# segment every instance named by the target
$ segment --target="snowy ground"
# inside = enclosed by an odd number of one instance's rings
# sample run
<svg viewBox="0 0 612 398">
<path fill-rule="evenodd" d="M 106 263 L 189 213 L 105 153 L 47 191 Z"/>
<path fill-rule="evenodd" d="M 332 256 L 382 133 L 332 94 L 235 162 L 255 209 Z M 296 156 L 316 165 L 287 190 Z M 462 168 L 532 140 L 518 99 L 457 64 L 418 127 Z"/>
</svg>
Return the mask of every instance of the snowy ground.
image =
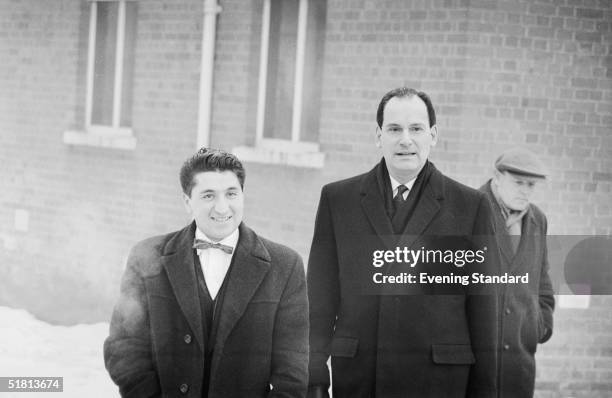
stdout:
<svg viewBox="0 0 612 398">
<path fill-rule="evenodd" d="M 17 376 L 39 377 L 58 376 L 63 377 L 64 393 L 0 393 L 1 397 L 25 398 L 32 396 L 41 397 L 84 398 L 119 398 L 118 390 L 109 377 L 103 365 L 102 344 L 108 333 L 108 323 L 100 323 L 92 325 L 54 326 L 38 320 L 24 310 L 0 307 L 0 377 Z"/>
</svg>

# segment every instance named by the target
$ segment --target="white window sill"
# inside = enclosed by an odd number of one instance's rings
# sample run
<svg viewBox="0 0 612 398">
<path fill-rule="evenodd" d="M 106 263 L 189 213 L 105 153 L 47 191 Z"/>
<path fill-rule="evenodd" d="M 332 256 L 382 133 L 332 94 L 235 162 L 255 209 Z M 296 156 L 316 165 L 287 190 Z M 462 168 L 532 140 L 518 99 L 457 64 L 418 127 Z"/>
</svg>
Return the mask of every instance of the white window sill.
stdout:
<svg viewBox="0 0 612 398">
<path fill-rule="evenodd" d="M 65 144 L 79 146 L 87 146 L 118 149 L 125 150 L 134 150 L 136 146 L 136 139 L 133 135 L 131 129 L 123 128 L 118 129 L 106 127 L 96 126 L 87 131 L 65 131 L 63 135 L 63 141 Z"/>
<path fill-rule="evenodd" d="M 319 151 L 319 144 L 309 143 L 270 140 L 266 140 L 254 147 L 242 146 L 233 148 L 232 151 L 242 162 L 251 162 L 269 164 L 275 164 L 306 168 L 314 168 L 319 169 L 324 167 L 324 162 L 325 154 Z"/>
</svg>

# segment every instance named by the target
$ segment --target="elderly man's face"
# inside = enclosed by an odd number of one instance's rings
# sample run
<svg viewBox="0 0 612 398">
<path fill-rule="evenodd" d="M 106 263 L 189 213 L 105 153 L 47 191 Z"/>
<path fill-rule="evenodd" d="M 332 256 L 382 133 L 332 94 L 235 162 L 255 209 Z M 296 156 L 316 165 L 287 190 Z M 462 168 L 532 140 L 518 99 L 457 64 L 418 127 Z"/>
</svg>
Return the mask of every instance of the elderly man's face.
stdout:
<svg viewBox="0 0 612 398">
<path fill-rule="evenodd" d="M 377 128 L 376 137 L 376 143 L 382 150 L 389 173 L 400 183 L 405 183 L 416 177 L 424 165 L 429 155 L 431 148 L 437 141 L 437 126 L 429 126 L 429 121 L 426 104 L 417 96 L 399 98 L 395 97 L 389 100 L 385 107 L 382 128 Z"/>
<path fill-rule="evenodd" d="M 509 208 L 513 210 L 520 211 L 524 210 L 529 204 L 535 188 L 536 184 L 543 180 L 540 178 L 520 175 L 507 172 L 501 172 L 496 170 L 493 182 L 497 189 L 498 194 L 502 202 Z"/>
</svg>

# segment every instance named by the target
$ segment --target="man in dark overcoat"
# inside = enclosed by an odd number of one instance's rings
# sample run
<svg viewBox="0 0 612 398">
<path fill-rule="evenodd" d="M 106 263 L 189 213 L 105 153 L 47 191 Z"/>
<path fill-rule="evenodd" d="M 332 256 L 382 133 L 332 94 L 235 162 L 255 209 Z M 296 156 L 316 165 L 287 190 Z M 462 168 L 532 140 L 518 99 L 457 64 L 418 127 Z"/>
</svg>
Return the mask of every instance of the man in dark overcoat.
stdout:
<svg viewBox="0 0 612 398">
<path fill-rule="evenodd" d="M 183 164 L 180 177 L 186 207 L 195 221 L 179 231 L 145 240 L 137 244 L 130 253 L 121 286 L 121 294 L 112 316 L 110 334 L 104 345 L 105 365 L 123 397 L 143 398 L 148 397 L 237 398 L 248 397 L 305 397 L 307 388 L 308 344 L 308 308 L 304 270 L 301 258 L 293 250 L 260 237 L 242 222 L 244 202 L 243 188 L 245 175 L 243 166 L 235 156 L 222 151 L 203 149 Z"/>
<path fill-rule="evenodd" d="M 332 391 L 335 398 L 385 398 L 496 397 L 497 301 L 494 286 L 481 285 L 468 288 L 458 287 L 454 294 L 436 294 L 436 288 L 427 285 L 401 287 L 396 291 L 375 291 L 367 281 L 373 279 L 372 250 L 399 247 L 417 250 L 427 243 L 427 239 L 448 236 L 492 236 L 494 231 L 490 205 L 484 194 L 444 176 L 428 159 L 430 150 L 437 142 L 438 132 L 433 104 L 425 93 L 406 88 L 391 90 L 382 98 L 377 113 L 376 146 L 382 150 L 383 158 L 372 170 L 364 174 L 324 186 L 321 193 L 307 273 L 310 310 L 310 364 L 309 397 L 327 397 L 330 381 L 327 360 L 331 356 Z M 495 261 L 486 261 L 491 274 L 497 274 Z M 488 257 L 496 257 L 492 247 Z"/>
<path fill-rule="evenodd" d="M 547 233 L 547 218 L 537 206 L 530 202 L 536 185 L 545 179 L 546 173 L 544 166 L 535 154 L 523 148 L 513 148 L 506 151 L 495 161 L 494 177 L 479 189 L 488 196 L 493 208 L 498 240 L 502 255 L 502 271 L 515 276 L 528 275 L 528 283 L 509 283 L 500 288 L 500 309 L 499 383 L 500 398 L 528 398 L 533 396 L 535 380 L 535 353 L 538 345 L 549 340 L 553 331 L 554 294 L 549 274 L 546 237 Z"/>
</svg>

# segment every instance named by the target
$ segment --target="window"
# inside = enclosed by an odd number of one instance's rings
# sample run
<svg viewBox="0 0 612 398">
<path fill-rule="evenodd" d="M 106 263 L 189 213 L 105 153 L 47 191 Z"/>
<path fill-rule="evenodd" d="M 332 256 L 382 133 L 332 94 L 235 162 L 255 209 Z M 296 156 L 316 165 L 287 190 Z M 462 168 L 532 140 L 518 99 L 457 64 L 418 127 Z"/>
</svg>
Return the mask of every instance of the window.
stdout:
<svg viewBox="0 0 612 398">
<path fill-rule="evenodd" d="M 236 148 L 241 157 L 250 160 L 313 167 L 322 167 L 323 155 L 319 152 L 318 137 L 320 116 L 326 11 L 326 0 L 263 0 L 256 129 L 256 148 Z"/>
<path fill-rule="evenodd" d="M 89 18 L 85 110 L 85 134 L 76 132 L 65 132 L 64 139 L 67 143 L 88 145 L 122 147 L 130 150 L 135 144 L 131 127 L 132 123 L 131 114 L 135 39 L 136 35 L 136 2 L 129 0 L 103 0 L 101 1 L 91 1 L 89 5 Z"/>
</svg>

